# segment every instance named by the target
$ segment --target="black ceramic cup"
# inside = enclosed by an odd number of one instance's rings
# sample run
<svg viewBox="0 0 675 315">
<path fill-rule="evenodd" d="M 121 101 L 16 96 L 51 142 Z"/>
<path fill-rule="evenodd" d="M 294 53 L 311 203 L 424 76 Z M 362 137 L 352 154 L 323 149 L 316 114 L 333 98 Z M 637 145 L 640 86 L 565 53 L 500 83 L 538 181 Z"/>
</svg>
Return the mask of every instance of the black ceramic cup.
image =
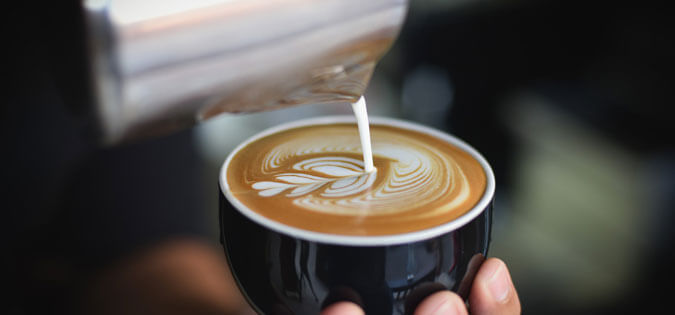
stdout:
<svg viewBox="0 0 675 315">
<path fill-rule="evenodd" d="M 403 234 L 383 236 L 350 236 L 334 235 L 302 230 L 267 219 L 249 209 L 232 197 L 225 176 L 229 159 L 224 164 L 220 174 L 220 217 L 221 239 L 233 276 L 246 299 L 257 312 L 263 314 L 316 314 L 332 303 L 345 300 L 357 303 L 369 314 L 411 314 L 423 298 L 439 290 L 449 289 L 467 298 L 475 273 L 487 254 L 490 239 L 492 203 L 495 189 L 494 175 L 487 161 L 474 149 L 455 137 L 424 126 L 392 119 L 372 118 L 371 122 L 382 123 L 431 134 L 471 154 L 483 167 L 487 180 L 485 192 L 477 204 L 465 214 L 454 220 L 429 229 Z M 295 127 L 328 122 L 333 118 L 316 118 L 279 126 L 253 137 L 232 152 L 230 158 L 245 144 L 266 134 Z"/>
</svg>

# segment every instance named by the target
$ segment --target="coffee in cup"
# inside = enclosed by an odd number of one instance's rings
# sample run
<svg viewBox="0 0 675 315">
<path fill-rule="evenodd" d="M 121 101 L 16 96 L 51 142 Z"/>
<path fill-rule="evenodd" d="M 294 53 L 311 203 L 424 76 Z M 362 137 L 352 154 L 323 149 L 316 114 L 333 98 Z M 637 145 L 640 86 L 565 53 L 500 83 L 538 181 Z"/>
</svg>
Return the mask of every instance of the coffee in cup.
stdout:
<svg viewBox="0 0 675 315">
<path fill-rule="evenodd" d="M 387 124 L 370 123 L 373 158 L 376 171 L 365 173 L 358 131 L 354 123 L 337 123 L 319 124 L 286 129 L 260 136 L 240 147 L 227 163 L 226 178 L 229 193 L 249 210 L 268 219 L 294 228 L 321 233 L 345 235 L 388 235 L 414 232 L 434 227 L 452 221 L 474 207 L 483 195 L 486 187 L 486 176 L 481 164 L 471 155 L 457 146 L 431 134 Z"/>
</svg>

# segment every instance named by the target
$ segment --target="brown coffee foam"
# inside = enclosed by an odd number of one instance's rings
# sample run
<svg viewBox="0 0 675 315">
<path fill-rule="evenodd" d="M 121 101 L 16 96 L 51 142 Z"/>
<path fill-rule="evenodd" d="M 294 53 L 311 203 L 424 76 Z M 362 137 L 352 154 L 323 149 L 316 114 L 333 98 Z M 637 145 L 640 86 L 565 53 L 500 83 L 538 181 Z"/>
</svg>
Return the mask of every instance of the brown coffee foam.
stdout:
<svg viewBox="0 0 675 315">
<path fill-rule="evenodd" d="M 228 166 L 226 179 L 232 196 L 253 211 L 277 222 L 304 230 L 341 235 L 389 235 L 424 230 L 453 220 L 473 208 L 484 194 L 486 183 L 486 177 L 482 167 L 471 155 L 446 141 L 421 132 L 382 125 L 371 125 L 371 134 L 374 150 L 374 162 L 377 172 L 374 181 L 368 190 L 342 198 L 321 197 L 336 179 L 324 173 L 311 170 L 302 172 L 292 167 L 300 162 L 311 159 L 320 159 L 329 156 L 356 162 L 361 159 L 358 132 L 356 124 L 336 124 L 301 127 L 287 130 L 261 138 L 245 146 L 232 157 Z M 427 182 L 426 186 L 414 186 L 416 191 L 389 204 L 387 198 L 377 198 L 376 193 L 386 192 L 388 182 L 391 189 L 398 189 L 391 182 L 400 161 L 378 154 L 378 143 L 395 143 L 437 162 L 440 167 L 425 173 L 420 169 L 411 168 L 410 174 L 420 174 L 418 182 Z M 254 189 L 254 184 L 262 182 L 280 184 L 289 184 L 277 178 L 285 174 L 301 174 L 330 179 L 329 183 L 299 197 L 288 197 L 294 186 L 274 195 L 266 197 L 260 195 L 262 189 Z M 270 152 L 275 152 L 284 147 L 301 146 L 303 150 L 278 155 L 278 160 L 270 159 Z M 298 206 L 299 200 L 331 204 L 323 209 L 313 209 L 305 204 Z M 313 142 L 330 148 L 330 152 L 309 152 Z M 464 181 L 469 193 L 465 199 L 458 198 L 461 194 Z M 358 200 L 358 207 L 353 207 L 348 200 Z M 340 208 L 338 201 L 350 205 Z M 344 213 L 326 213 L 337 209 Z M 270 167 L 273 160 L 279 164 Z M 361 201 L 367 198 L 372 198 L 367 202 Z M 446 191 L 438 189 L 446 186 Z"/>
</svg>

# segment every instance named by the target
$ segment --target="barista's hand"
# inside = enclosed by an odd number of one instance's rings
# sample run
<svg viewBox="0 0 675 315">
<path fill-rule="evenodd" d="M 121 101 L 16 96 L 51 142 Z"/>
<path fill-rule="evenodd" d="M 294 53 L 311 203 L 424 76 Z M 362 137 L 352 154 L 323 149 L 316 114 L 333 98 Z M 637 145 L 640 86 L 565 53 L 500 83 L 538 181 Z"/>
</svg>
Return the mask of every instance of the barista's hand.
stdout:
<svg viewBox="0 0 675 315">
<path fill-rule="evenodd" d="M 505 263 L 497 258 L 490 258 L 483 263 L 475 278 L 469 298 L 472 314 L 479 315 L 506 314 L 504 315 L 520 314 L 521 310 L 520 302 Z M 449 291 L 441 291 L 428 297 L 418 306 L 415 315 L 437 315 L 468 314 L 467 308 L 463 300 L 456 294 Z M 339 302 L 325 309 L 320 315 L 363 315 L 363 311 L 355 304 L 350 302 Z"/>
</svg>

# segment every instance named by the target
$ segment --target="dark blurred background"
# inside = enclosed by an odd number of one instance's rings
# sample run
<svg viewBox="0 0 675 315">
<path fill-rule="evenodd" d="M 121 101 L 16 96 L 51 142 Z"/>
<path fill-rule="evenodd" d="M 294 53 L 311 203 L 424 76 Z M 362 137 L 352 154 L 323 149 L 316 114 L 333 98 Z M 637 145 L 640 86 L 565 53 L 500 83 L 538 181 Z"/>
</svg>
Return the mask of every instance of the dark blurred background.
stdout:
<svg viewBox="0 0 675 315">
<path fill-rule="evenodd" d="M 371 115 L 398 117 L 426 124 L 451 132 L 473 144 L 494 166 L 498 184 L 491 256 L 500 257 L 508 263 L 526 314 L 610 314 L 668 310 L 674 277 L 673 236 L 675 181 L 674 121 L 670 113 L 673 99 L 673 13 L 658 2 L 523 0 L 413 0 L 401 36 L 379 65 L 366 95 Z M 219 167 L 232 147 L 255 132 L 285 121 L 326 114 L 351 114 L 348 105 L 303 106 L 275 112 L 215 118 L 194 128 L 160 138 L 109 148 L 99 148 L 90 142 L 85 132 L 87 121 L 78 115 L 78 106 L 64 94 L 63 85 L 77 85 L 64 74 L 60 60 L 70 38 L 43 31 L 57 24 L 64 30 L 77 30 L 75 17 L 44 12 L 27 19 L 28 7 L 10 14 L 10 62 L 6 67 L 11 82 L 2 106 L 3 188 L 9 245 L 3 279 L 10 291 L 6 314 L 64 314 L 91 313 L 87 306 L 109 292 L 100 288 L 119 265 L 175 239 L 192 239 L 218 249 L 217 200 Z M 248 312 L 234 306 L 230 312 Z"/>
</svg>

